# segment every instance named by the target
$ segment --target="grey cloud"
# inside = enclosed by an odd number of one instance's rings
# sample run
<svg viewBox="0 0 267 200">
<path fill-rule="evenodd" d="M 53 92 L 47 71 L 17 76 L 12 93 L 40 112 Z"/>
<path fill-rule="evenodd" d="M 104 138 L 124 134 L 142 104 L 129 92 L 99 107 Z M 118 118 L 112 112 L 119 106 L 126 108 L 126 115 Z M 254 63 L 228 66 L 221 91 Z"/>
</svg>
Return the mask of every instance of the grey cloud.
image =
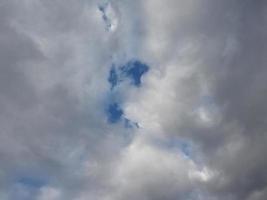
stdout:
<svg viewBox="0 0 267 200">
<path fill-rule="evenodd" d="M 266 41 L 267 3 L 262 0 L 213 1 L 209 0 L 195 1 L 170 0 L 166 1 L 110 1 L 118 21 L 116 29 L 110 32 L 105 31 L 105 25 L 98 9 L 99 1 L 1 1 L 0 6 L 0 185 L 0 199 L 18 199 L 17 192 L 30 192 L 29 198 L 55 200 L 65 199 L 76 200 L 99 199 L 103 200 L 126 199 L 164 199 L 171 200 L 179 198 L 199 200 L 203 199 L 218 200 L 262 200 L 266 198 L 266 189 L 267 179 L 265 155 L 266 151 L 266 69 Z M 112 125 L 107 123 L 104 106 L 108 98 L 108 74 L 112 61 L 117 64 L 124 63 L 133 58 L 139 58 L 150 65 L 150 70 L 144 78 L 141 88 L 122 88 L 122 97 L 126 99 L 123 107 L 126 116 L 140 123 L 140 129 L 125 130 L 121 124 Z M 192 145 L 192 156 L 184 159 L 182 153 L 153 144 L 154 137 L 158 139 L 171 138 L 183 139 Z M 47 184 L 31 193 L 26 187 L 18 188 L 16 180 L 21 177 L 42 178 Z M 130 142 L 126 134 L 133 134 Z"/>
<path fill-rule="evenodd" d="M 18 178 L 27 176 L 35 178 L 44 178 L 45 182 L 59 188 L 71 187 L 74 193 L 85 180 L 80 174 L 83 169 L 82 163 L 88 158 L 92 159 L 100 159 L 102 148 L 98 147 L 100 138 L 104 144 L 106 135 L 109 131 L 104 120 L 104 114 L 101 109 L 95 110 L 94 107 L 101 107 L 102 94 L 95 94 L 96 87 L 92 84 L 87 87 L 86 82 L 97 80 L 101 73 L 101 78 L 97 82 L 104 82 L 105 78 L 102 74 L 106 72 L 98 67 L 102 64 L 96 63 L 94 67 L 87 60 L 88 66 L 80 62 L 72 48 L 76 48 L 84 53 L 82 46 L 76 46 L 69 41 L 81 37 L 79 42 L 89 42 L 82 33 L 73 36 L 71 32 L 76 28 L 76 22 L 81 22 L 80 17 L 84 15 L 82 5 L 69 2 L 68 6 L 62 0 L 52 4 L 43 1 L 33 2 L 27 1 L 19 2 L 12 1 L 1 3 L 1 49 L 0 53 L 1 63 L 1 156 L 1 180 L 2 188 L 1 193 L 7 193 L 15 185 Z M 105 88 L 105 84 L 98 84 L 98 92 Z M 94 46 L 88 45 L 88 53 L 93 52 Z M 16 195 L 11 195 L 7 199 L 16 199 Z M 108 149 L 113 147 L 103 144 L 104 148 Z M 68 44 L 64 47 L 63 40 Z M 88 76 L 83 75 L 87 70 Z M 74 14 L 74 7 L 78 9 Z M 67 198 L 74 198 L 73 195 Z M 46 47 L 51 48 L 46 51 Z"/>
<path fill-rule="evenodd" d="M 214 192 L 222 199 L 248 199 L 251 194 L 257 191 L 262 191 L 266 186 L 266 163 L 264 160 L 266 138 L 265 129 L 266 131 L 265 88 L 266 73 L 265 66 L 266 60 L 264 55 L 266 54 L 266 18 L 264 18 L 266 7 L 266 3 L 262 1 L 248 1 L 244 2 L 236 1 L 235 5 L 226 1 L 213 9 L 213 7 L 207 7 L 211 10 L 208 15 L 210 19 L 204 18 L 206 24 L 198 30 L 207 37 L 206 44 L 203 50 L 200 54 L 201 64 L 204 69 L 204 78 L 209 85 L 211 92 L 210 93 L 221 113 L 222 121 L 214 127 L 204 128 L 199 127 L 197 124 L 193 128 L 194 120 L 190 117 L 185 119 L 183 131 L 191 137 L 195 138 L 196 143 L 200 143 L 203 147 L 205 156 L 208 159 L 214 169 L 220 172 L 219 180 L 211 183 L 207 189 Z M 229 44 L 229 38 L 233 37 L 232 44 Z M 225 56 L 224 52 L 232 50 Z M 185 107 L 186 113 L 189 107 Z M 232 45 L 231 49 L 226 47 Z"/>
<path fill-rule="evenodd" d="M 254 193 L 264 194 L 264 190 L 266 186 L 266 164 L 264 157 L 266 151 L 265 144 L 266 115 L 265 104 L 265 80 L 266 72 L 264 67 L 266 62 L 265 56 L 266 52 L 265 44 L 266 26 L 266 3 L 262 1 L 228 1 L 220 2 L 202 1 L 194 13 L 174 22 L 165 20 L 164 13 L 162 21 L 170 23 L 171 29 L 166 31 L 169 39 L 173 45 L 166 45 L 162 55 L 166 55 L 166 60 L 160 58 L 162 68 L 161 79 L 158 79 L 158 84 L 162 85 L 169 81 L 175 76 L 177 87 L 170 87 L 168 92 L 158 89 L 159 93 L 163 93 L 164 103 L 153 102 L 157 107 L 155 111 L 149 110 L 148 105 L 143 107 L 146 111 L 159 117 L 158 123 L 163 127 L 163 133 L 187 138 L 194 141 L 197 151 L 202 150 L 202 153 L 196 151 L 195 154 L 201 155 L 201 160 L 220 175 L 214 176 L 205 188 L 214 198 L 223 199 L 248 199 Z M 212 100 L 212 104 L 217 110 L 219 116 L 212 116 L 213 123 L 209 124 L 199 122 L 200 117 L 196 111 L 200 106 L 203 96 L 208 95 Z M 188 39 L 194 49 L 188 54 L 184 50 L 179 56 L 179 44 Z M 179 73 L 179 69 L 193 67 L 182 79 L 172 73 Z M 157 25 L 157 21 L 152 20 L 152 24 L 161 28 L 165 25 Z M 166 30 L 152 29 L 160 34 Z M 183 3 L 170 1 L 170 4 L 178 5 Z M 176 69 L 167 66 L 171 64 L 176 65 Z M 204 109 L 209 113 L 209 104 Z M 172 58 L 176 62 L 168 64 Z M 145 93 L 145 96 L 152 93 Z M 171 74 L 167 72 L 173 70 Z"/>
</svg>

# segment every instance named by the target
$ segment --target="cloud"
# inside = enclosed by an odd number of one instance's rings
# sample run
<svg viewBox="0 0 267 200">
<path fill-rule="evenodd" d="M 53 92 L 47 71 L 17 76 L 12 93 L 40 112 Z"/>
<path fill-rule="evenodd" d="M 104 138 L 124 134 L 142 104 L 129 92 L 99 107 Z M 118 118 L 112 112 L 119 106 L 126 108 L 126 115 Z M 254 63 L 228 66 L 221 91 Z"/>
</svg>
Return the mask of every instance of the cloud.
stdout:
<svg viewBox="0 0 267 200">
<path fill-rule="evenodd" d="M 11 0 L 0 3 L 0 180 L 0 198 L 4 200 L 29 199 L 68 200 L 122 200 L 126 199 L 157 200 L 172 200 L 176 199 L 209 200 L 262 200 L 266 198 L 266 189 L 267 179 L 265 155 L 266 150 L 266 68 L 266 15 L 267 5 L 264 0 L 230 1 L 221 1 L 203 0 L 197 1 L 168 0 L 164 1 L 154 0 L 140 1 L 122 0 L 98 1 L 75 1 Z"/>
</svg>

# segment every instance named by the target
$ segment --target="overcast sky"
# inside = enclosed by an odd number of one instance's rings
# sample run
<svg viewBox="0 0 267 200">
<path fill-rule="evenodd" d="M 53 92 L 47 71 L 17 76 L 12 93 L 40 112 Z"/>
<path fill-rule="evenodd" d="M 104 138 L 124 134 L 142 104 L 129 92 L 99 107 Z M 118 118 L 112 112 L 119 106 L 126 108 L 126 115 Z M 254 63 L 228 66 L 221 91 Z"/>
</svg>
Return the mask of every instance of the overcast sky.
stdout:
<svg viewBox="0 0 267 200">
<path fill-rule="evenodd" d="M 0 0 L 0 200 L 267 200 L 267 195 L 267 26 L 267 0 Z"/>
</svg>

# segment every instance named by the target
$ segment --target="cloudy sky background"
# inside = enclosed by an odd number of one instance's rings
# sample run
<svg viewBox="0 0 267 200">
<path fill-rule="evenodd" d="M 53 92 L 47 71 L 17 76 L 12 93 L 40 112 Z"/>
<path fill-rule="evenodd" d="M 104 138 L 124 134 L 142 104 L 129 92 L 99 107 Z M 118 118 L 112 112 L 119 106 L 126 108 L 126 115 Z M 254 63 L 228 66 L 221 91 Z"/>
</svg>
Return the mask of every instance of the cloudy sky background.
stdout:
<svg viewBox="0 0 267 200">
<path fill-rule="evenodd" d="M 267 2 L 262 0 L 95 0 L 0 0 L 0 200 L 226 200 L 265 200 L 267 196 L 267 106 Z"/>
</svg>

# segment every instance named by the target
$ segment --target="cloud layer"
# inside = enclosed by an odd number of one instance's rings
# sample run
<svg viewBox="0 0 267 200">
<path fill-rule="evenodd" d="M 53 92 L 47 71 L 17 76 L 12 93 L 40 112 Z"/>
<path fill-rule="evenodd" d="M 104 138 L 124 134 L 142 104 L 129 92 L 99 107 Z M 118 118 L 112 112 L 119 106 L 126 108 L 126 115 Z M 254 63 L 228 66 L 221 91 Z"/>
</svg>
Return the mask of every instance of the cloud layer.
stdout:
<svg viewBox="0 0 267 200">
<path fill-rule="evenodd" d="M 265 157 L 267 150 L 267 110 L 265 105 L 267 100 L 267 4 L 265 0 L 227 0 L 223 1 L 205 0 L 145 0 L 106 0 L 56 0 L 52 1 L 38 0 L 1 0 L 0 5 L 0 187 L 0 199 L 7 200 L 175 200 L 265 200 L 267 196 L 267 163 Z"/>
</svg>

